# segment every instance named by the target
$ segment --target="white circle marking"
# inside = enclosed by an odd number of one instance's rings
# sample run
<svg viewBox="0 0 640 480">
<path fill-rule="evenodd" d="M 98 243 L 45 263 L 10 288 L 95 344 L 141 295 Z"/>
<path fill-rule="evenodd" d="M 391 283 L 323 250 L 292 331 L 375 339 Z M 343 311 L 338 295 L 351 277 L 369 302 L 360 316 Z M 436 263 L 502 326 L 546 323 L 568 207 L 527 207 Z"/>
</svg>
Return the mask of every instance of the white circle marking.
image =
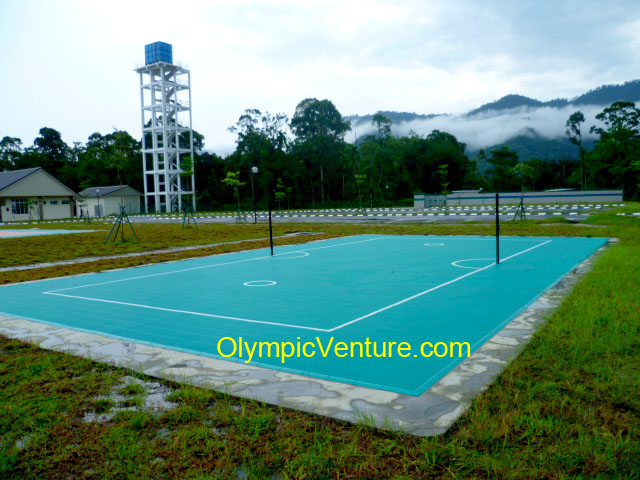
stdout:
<svg viewBox="0 0 640 480">
<path fill-rule="evenodd" d="M 255 281 L 250 281 L 243 283 L 244 286 L 253 287 L 263 287 L 272 286 L 277 284 L 277 282 L 270 280 L 253 280 Z"/>
<path fill-rule="evenodd" d="M 474 269 L 480 269 L 485 268 L 486 265 L 482 267 L 459 265 L 460 262 L 481 261 L 492 261 L 495 259 L 489 258 L 473 258 L 471 259 L 465 259 L 457 260 L 451 263 L 453 266 L 461 268 Z"/>
<path fill-rule="evenodd" d="M 271 256 L 264 257 L 264 259 L 278 260 L 281 259 L 288 259 L 303 258 L 309 256 L 309 252 L 299 251 L 293 251 L 295 252 L 290 252 L 281 254 L 277 254 L 271 257 Z"/>
</svg>

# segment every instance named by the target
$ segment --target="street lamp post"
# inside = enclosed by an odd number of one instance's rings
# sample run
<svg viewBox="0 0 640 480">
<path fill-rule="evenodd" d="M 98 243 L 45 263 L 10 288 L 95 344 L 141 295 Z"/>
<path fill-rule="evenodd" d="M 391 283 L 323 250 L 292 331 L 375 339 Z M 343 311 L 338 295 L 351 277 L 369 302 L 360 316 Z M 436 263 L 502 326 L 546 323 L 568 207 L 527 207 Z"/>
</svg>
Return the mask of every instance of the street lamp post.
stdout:
<svg viewBox="0 0 640 480">
<path fill-rule="evenodd" d="M 257 222 L 257 210 L 255 196 L 254 184 L 254 180 L 255 174 L 257 174 L 259 170 L 258 167 L 254 166 L 251 169 L 252 174 L 251 178 L 252 190 L 252 194 L 254 210 L 254 224 L 258 223 Z"/>
<path fill-rule="evenodd" d="M 100 198 L 100 188 L 96 189 L 97 198 L 98 210 L 98 217 L 101 217 L 100 199 Z"/>
</svg>

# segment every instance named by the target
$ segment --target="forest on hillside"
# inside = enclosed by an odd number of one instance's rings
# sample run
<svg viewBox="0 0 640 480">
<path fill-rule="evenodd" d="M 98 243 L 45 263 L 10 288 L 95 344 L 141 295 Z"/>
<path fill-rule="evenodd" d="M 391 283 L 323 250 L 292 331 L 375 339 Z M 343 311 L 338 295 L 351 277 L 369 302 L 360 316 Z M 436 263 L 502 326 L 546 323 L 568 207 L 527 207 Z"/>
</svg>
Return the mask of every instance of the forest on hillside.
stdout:
<svg viewBox="0 0 640 480">
<path fill-rule="evenodd" d="M 264 208 L 270 198 L 276 208 L 333 207 L 344 206 L 385 206 L 410 203 L 414 192 L 440 193 L 463 189 L 481 189 L 489 191 L 540 190 L 554 188 L 622 188 L 626 199 L 640 198 L 640 111 L 633 102 L 614 102 L 596 116 L 602 126 L 589 128 L 582 113 L 578 110 L 566 120 L 567 136 L 575 147 L 573 156 L 557 161 L 541 158 L 520 160 L 517 153 L 507 146 L 481 152 L 472 159 L 467 155 L 466 146 L 450 133 L 436 130 L 427 135 L 410 134 L 399 138 L 391 135 L 392 120 L 380 112 L 371 116 L 373 132 L 352 145 L 343 140 L 351 125 L 330 100 L 310 98 L 300 102 L 292 116 L 247 109 L 230 129 L 237 137 L 235 151 L 224 158 L 205 151 L 205 137 L 194 131 L 195 158 L 186 158 L 184 168 L 194 168 L 198 210 L 230 209 L 238 203 L 245 209 L 250 209 L 254 195 L 259 208 Z M 126 184 L 142 192 L 142 167 L 141 142 L 125 131 L 115 130 L 107 134 L 94 133 L 83 143 L 65 144 L 60 131 L 44 126 L 31 146 L 24 146 L 20 138 L 5 136 L 0 141 L 0 170 L 12 170 L 40 166 L 77 192 L 87 187 Z M 595 143 L 582 142 L 587 130 L 598 136 Z M 258 167 L 258 174 L 252 174 L 252 167 Z"/>
<path fill-rule="evenodd" d="M 484 105 L 468 113 L 468 115 L 475 115 L 493 110 L 506 110 L 515 108 L 526 107 L 536 108 L 543 107 L 561 108 L 571 105 L 575 106 L 590 105 L 609 105 L 620 100 L 636 102 L 640 100 L 640 80 L 632 80 L 619 85 L 602 85 L 583 94 L 570 99 L 562 98 L 558 98 L 544 102 L 521 95 L 508 95 L 496 101 Z"/>
</svg>

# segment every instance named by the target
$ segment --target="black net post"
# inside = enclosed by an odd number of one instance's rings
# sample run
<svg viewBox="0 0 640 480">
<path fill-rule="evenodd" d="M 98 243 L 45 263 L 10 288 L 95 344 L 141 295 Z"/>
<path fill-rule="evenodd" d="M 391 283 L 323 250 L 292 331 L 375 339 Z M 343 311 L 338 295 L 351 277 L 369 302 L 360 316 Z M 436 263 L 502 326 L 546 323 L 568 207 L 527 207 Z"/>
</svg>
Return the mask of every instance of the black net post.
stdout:
<svg viewBox="0 0 640 480">
<path fill-rule="evenodd" d="M 273 236 L 272 221 L 272 213 L 271 196 L 269 196 L 268 204 L 269 212 L 268 210 L 269 224 L 270 244 L 271 252 L 271 256 L 273 256 L 274 252 Z"/>
<path fill-rule="evenodd" d="M 495 206 L 496 212 L 495 216 L 496 226 L 496 264 L 500 264 L 500 230 L 499 207 L 499 193 L 496 193 L 495 198 Z"/>
</svg>

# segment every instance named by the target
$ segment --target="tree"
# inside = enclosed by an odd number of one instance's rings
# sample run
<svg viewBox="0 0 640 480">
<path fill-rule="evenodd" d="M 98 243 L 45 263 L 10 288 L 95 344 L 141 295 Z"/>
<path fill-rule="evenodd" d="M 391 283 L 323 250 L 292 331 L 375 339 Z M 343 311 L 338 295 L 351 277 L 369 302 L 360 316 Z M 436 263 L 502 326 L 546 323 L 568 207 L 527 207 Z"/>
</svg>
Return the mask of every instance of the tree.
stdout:
<svg viewBox="0 0 640 480">
<path fill-rule="evenodd" d="M 109 142 L 107 138 L 98 132 L 95 132 L 88 137 L 84 151 L 80 155 L 80 159 L 78 165 L 80 181 L 79 186 L 80 189 L 112 184 L 111 179 L 108 154 Z"/>
<path fill-rule="evenodd" d="M 0 171 L 13 169 L 22 153 L 22 142 L 20 138 L 5 136 L 0 141 Z"/>
<path fill-rule="evenodd" d="M 454 135 L 444 132 L 438 130 L 434 130 L 426 137 L 428 152 L 432 160 L 432 169 L 431 182 L 438 184 L 433 186 L 441 187 L 441 180 L 437 174 L 437 167 L 444 164 L 447 164 L 447 171 L 448 187 L 454 190 L 462 187 L 464 179 L 471 166 L 468 158 L 465 153 L 466 144 L 459 142 Z M 433 189 L 434 192 L 439 190 Z"/>
<path fill-rule="evenodd" d="M 637 183 L 636 184 L 636 188 L 639 193 L 640 191 L 640 159 L 636 159 L 631 162 L 631 168 L 634 174 Z"/>
<path fill-rule="evenodd" d="M 293 191 L 293 187 L 289 186 L 288 186 L 286 187 L 285 188 L 285 193 L 287 201 L 287 210 L 290 210 L 291 208 L 290 204 L 291 196 L 291 195 Z"/>
<path fill-rule="evenodd" d="M 44 127 L 39 130 L 39 136 L 35 138 L 33 150 L 42 155 L 45 160 L 44 165 L 40 165 L 51 174 L 55 175 L 58 169 L 64 165 L 68 148 L 65 142 L 62 140 L 60 132 L 52 128 Z"/>
<path fill-rule="evenodd" d="M 638 127 L 640 123 L 640 111 L 635 106 L 634 102 L 619 101 L 614 103 L 609 107 L 606 108 L 594 118 L 599 120 L 604 124 L 606 128 L 592 126 L 589 132 L 605 135 L 614 136 L 621 140 L 629 138 L 638 135 Z"/>
<path fill-rule="evenodd" d="M 13 163 L 9 168 L 16 169 L 20 169 L 40 167 L 55 176 L 60 168 L 62 168 L 67 162 L 67 152 L 68 148 L 62 140 L 59 132 L 51 128 L 45 127 L 40 130 L 40 135 L 34 140 L 34 144 L 30 147 L 26 148 L 20 154 L 19 145 L 14 142 L 20 140 L 8 137 L 4 148 L 5 151 L 4 158 L 10 158 Z"/>
<path fill-rule="evenodd" d="M 123 149 L 126 138 L 125 132 L 121 132 L 116 130 L 113 135 L 114 137 L 113 146 L 108 154 L 109 156 L 109 167 L 116 169 L 116 176 L 119 185 L 123 185 L 122 176 L 122 171 L 126 165 L 127 159 Z"/>
<path fill-rule="evenodd" d="M 484 149 L 480 149 L 477 155 L 477 170 L 479 175 L 483 177 L 484 177 L 485 174 L 488 168 L 488 159 L 486 151 Z"/>
<path fill-rule="evenodd" d="M 275 197 L 278 202 L 278 210 L 281 210 L 281 201 L 285 199 L 287 195 L 286 190 L 285 184 L 283 182 L 282 178 L 278 178 L 275 193 Z"/>
<path fill-rule="evenodd" d="M 488 171 L 491 177 L 492 186 L 495 191 L 507 191 L 516 189 L 519 183 L 513 169 L 518 163 L 518 155 L 508 147 L 503 147 L 491 151 L 491 157 L 487 160 L 492 166 Z"/>
<path fill-rule="evenodd" d="M 600 137 L 593 151 L 586 156 L 590 177 L 596 187 L 622 187 L 627 198 L 637 198 L 640 194 L 638 187 L 639 175 L 633 166 L 640 158 L 640 111 L 633 102 L 614 102 L 611 106 L 604 109 L 596 118 L 601 121 L 604 127 L 592 126 L 590 131 L 599 135 Z"/>
<path fill-rule="evenodd" d="M 73 145 L 69 150 L 65 164 L 55 173 L 56 178 L 73 190 L 78 192 L 81 179 L 80 174 L 80 162 L 85 151 L 85 148 L 82 142 L 74 142 Z"/>
<path fill-rule="evenodd" d="M 442 189 L 441 193 L 446 196 L 447 192 L 447 188 L 449 184 L 448 177 L 448 166 L 447 164 L 443 164 L 439 166 L 437 170 L 438 176 Z"/>
<path fill-rule="evenodd" d="M 525 179 L 528 179 L 532 178 L 534 171 L 532 166 L 525 163 L 518 163 L 513 167 L 513 171 L 516 176 L 520 178 L 521 182 L 521 193 L 525 193 L 524 192 Z"/>
<path fill-rule="evenodd" d="M 272 114 L 268 112 L 263 113 L 257 109 L 247 109 L 239 118 L 236 125 L 229 127 L 229 131 L 238 135 L 237 144 L 237 149 L 241 154 L 246 156 L 256 164 L 263 158 L 265 153 L 268 154 L 276 150 L 286 148 L 287 142 L 288 141 L 285 130 L 287 122 L 287 116 L 284 114 Z"/>
<path fill-rule="evenodd" d="M 579 186 L 581 174 L 579 162 L 575 160 L 566 160 L 558 162 L 535 158 L 531 158 L 524 163 L 531 168 L 531 173 L 528 177 L 525 171 L 525 183 L 527 179 L 531 181 L 531 190 L 536 190 Z"/>
<path fill-rule="evenodd" d="M 394 183 L 395 177 L 394 173 L 398 171 L 398 164 L 396 155 L 395 141 L 391 137 L 391 129 L 392 121 L 380 113 L 376 113 L 372 119 L 372 124 L 376 125 L 377 135 L 377 140 L 370 139 L 365 147 L 363 144 L 363 159 L 369 166 L 368 170 L 370 178 L 371 189 L 372 193 L 375 191 L 378 201 L 382 201 L 384 196 L 388 195 L 389 183 Z M 373 181 L 374 176 L 376 180 L 374 189 Z"/>
<path fill-rule="evenodd" d="M 355 174 L 354 177 L 358 188 L 359 210 L 362 210 L 362 202 L 361 191 L 361 187 L 364 183 L 366 179 L 366 175 L 362 174 Z M 366 211 L 365 209 L 365 213 L 366 215 Z"/>
<path fill-rule="evenodd" d="M 113 172 L 115 169 L 115 176 L 118 180 L 120 184 L 126 184 L 141 191 L 143 188 L 141 161 L 141 142 L 132 137 L 128 132 L 115 129 L 113 133 L 108 134 L 106 137 L 109 144 L 108 155 L 109 153 L 109 166 L 111 170 L 110 174 L 113 179 Z"/>
<path fill-rule="evenodd" d="M 225 169 L 226 163 L 221 157 L 213 153 L 204 152 L 195 155 L 194 168 L 196 180 L 196 198 L 199 209 L 213 209 L 224 204 L 224 189 L 219 188 L 220 183 L 225 176 Z"/>
<path fill-rule="evenodd" d="M 48 127 L 45 127 L 39 130 L 39 136 L 34 139 L 34 144 L 40 152 L 48 156 L 52 159 L 57 159 L 61 160 L 64 156 L 68 147 L 61 137 L 61 133 L 56 130 Z"/>
<path fill-rule="evenodd" d="M 180 158 L 180 179 L 183 184 L 183 190 L 190 190 L 190 185 L 194 171 L 194 164 L 193 159 L 189 156 L 184 156 Z M 189 193 L 188 204 L 184 211 L 188 211 L 191 205 L 192 197 Z"/>
<path fill-rule="evenodd" d="M 76 188 L 85 188 L 103 185 L 126 184 L 141 191 L 143 187 L 141 163 L 141 143 L 133 138 L 128 132 L 115 129 L 112 133 L 104 135 L 97 132 L 90 135 L 84 148 L 80 149 L 75 147 L 68 156 L 70 161 L 66 164 L 71 168 L 63 168 L 65 178 L 72 178 L 72 174 L 76 173 Z"/>
<path fill-rule="evenodd" d="M 344 147 L 344 135 L 350 128 L 350 123 L 343 120 L 342 116 L 333 103 L 328 100 L 318 100 L 314 98 L 308 98 L 299 103 L 291 120 L 290 125 L 298 143 L 305 147 L 297 151 L 304 151 L 312 167 L 318 167 L 320 175 L 321 202 L 324 206 L 325 200 L 325 168 L 331 165 L 341 157 L 341 151 Z"/>
<path fill-rule="evenodd" d="M 585 150 L 582 144 L 581 124 L 585 122 L 585 118 L 582 112 L 576 110 L 569 118 L 566 123 L 567 131 L 566 129 L 566 134 L 571 142 L 579 147 L 579 158 L 581 167 L 581 186 L 586 189 L 586 174 L 584 166 Z"/>
<path fill-rule="evenodd" d="M 240 172 L 236 172 L 228 171 L 226 177 L 221 182 L 225 184 L 233 189 L 234 195 L 237 201 L 238 211 L 238 218 L 240 218 L 241 213 L 240 204 L 239 187 L 243 186 L 247 183 L 239 181 Z"/>
<path fill-rule="evenodd" d="M 378 134 L 378 136 L 382 138 L 391 136 L 391 126 L 393 122 L 387 117 L 380 113 L 376 113 L 372 118 L 372 122 L 376 127 Z"/>
<path fill-rule="evenodd" d="M 577 111 L 571 114 L 565 125 L 567 127 L 566 134 L 572 143 L 581 147 L 582 143 L 581 124 L 585 122 L 585 118 L 582 112 Z"/>
<path fill-rule="evenodd" d="M 258 178 L 258 183 L 263 191 L 270 195 L 275 186 L 276 178 L 282 174 L 283 162 L 286 156 L 284 152 L 288 144 L 288 140 L 286 132 L 287 116 L 283 114 L 271 114 L 267 112 L 263 113 L 257 109 L 247 109 L 240 117 L 237 123 L 228 130 L 237 135 L 235 157 L 240 162 L 240 175 L 249 175 L 253 166 L 258 167 L 261 173 Z"/>
<path fill-rule="evenodd" d="M 374 197 L 378 203 L 383 202 L 388 195 L 389 185 L 393 186 L 392 191 L 396 190 L 398 172 L 402 170 L 401 159 L 398 155 L 399 151 L 396 147 L 397 141 L 390 137 L 375 137 L 369 134 L 364 140 L 360 146 L 359 152 L 361 161 L 360 171 L 366 174 L 368 178 L 371 207 L 372 206 Z"/>
<path fill-rule="evenodd" d="M 192 130 L 193 136 L 193 145 L 194 151 L 195 153 L 199 153 L 203 151 L 204 145 L 204 135 L 203 135 L 198 132 L 194 130 Z"/>
</svg>

